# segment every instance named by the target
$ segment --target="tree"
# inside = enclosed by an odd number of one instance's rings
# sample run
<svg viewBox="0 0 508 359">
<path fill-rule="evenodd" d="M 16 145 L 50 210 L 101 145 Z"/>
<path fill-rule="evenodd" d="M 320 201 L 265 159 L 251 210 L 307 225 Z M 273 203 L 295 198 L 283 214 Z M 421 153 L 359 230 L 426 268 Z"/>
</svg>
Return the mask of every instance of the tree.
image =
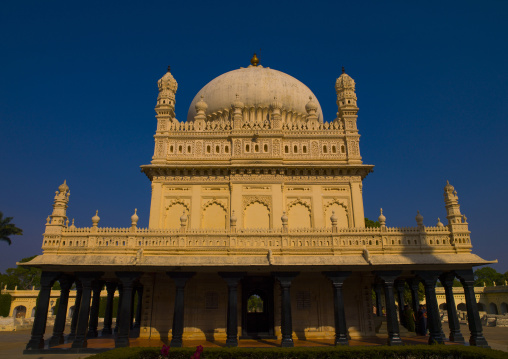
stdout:
<svg viewBox="0 0 508 359">
<path fill-rule="evenodd" d="M 16 268 L 9 268 L 6 270 L 6 274 L 1 275 L 1 279 L 2 283 L 7 284 L 8 288 L 13 290 L 16 285 L 20 289 L 29 290 L 33 285 L 36 289 L 40 287 L 41 270 L 37 268 L 17 266 Z M 28 262 L 37 256 L 31 256 L 20 260 L 21 264 L 22 263 Z"/>
<path fill-rule="evenodd" d="M 505 284 L 504 283 L 505 278 L 504 278 L 503 274 L 499 273 L 494 269 L 490 267 L 484 267 L 474 271 L 474 276 L 475 280 L 474 285 L 483 287 L 484 283 L 488 286 L 493 286 L 495 281 L 499 285 Z"/>
<path fill-rule="evenodd" d="M 11 240 L 9 237 L 12 235 L 21 235 L 23 230 L 17 227 L 12 223 L 10 223 L 12 219 L 12 217 L 7 217 L 3 218 L 3 214 L 4 213 L 0 212 L 0 240 L 7 242 L 10 246 L 11 244 Z"/>
<path fill-rule="evenodd" d="M 364 220 L 365 218 L 365 227 L 380 227 L 380 225 L 379 221 L 373 221 L 365 217 Z"/>
</svg>

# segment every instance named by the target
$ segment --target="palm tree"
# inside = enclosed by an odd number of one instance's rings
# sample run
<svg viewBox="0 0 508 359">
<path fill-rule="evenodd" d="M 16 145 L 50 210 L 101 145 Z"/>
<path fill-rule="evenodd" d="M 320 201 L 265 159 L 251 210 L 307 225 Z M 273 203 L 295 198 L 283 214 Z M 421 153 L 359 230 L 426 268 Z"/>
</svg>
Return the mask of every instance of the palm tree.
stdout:
<svg viewBox="0 0 508 359">
<path fill-rule="evenodd" d="M 11 223 L 12 217 L 9 217 L 3 218 L 3 214 L 4 213 L 0 212 L 0 241 L 6 241 L 10 246 L 11 242 L 11 241 L 9 237 L 12 235 L 21 235 L 23 230 L 15 226 L 15 224 Z"/>
</svg>

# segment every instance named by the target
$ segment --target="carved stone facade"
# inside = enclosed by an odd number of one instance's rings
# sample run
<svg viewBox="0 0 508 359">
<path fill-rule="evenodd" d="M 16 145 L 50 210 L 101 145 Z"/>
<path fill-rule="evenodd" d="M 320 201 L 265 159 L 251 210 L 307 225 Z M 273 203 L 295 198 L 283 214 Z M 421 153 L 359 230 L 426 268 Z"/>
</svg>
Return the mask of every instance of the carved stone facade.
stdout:
<svg viewBox="0 0 508 359">
<path fill-rule="evenodd" d="M 42 267 L 50 285 L 61 276 L 70 276 L 83 283 L 83 295 L 90 295 L 90 284 L 99 280 L 121 284 L 125 295 L 120 312 L 128 316 L 133 287 L 142 291 L 143 310 L 140 305 L 141 338 L 171 338 L 174 347 L 191 338 L 225 340 L 227 345 L 236 345 L 239 330 L 243 337 L 279 337 L 283 346 L 292 346 L 292 335 L 310 338 L 335 338 L 337 344 L 347 344 L 347 337 L 375 336 L 370 289 L 376 282 L 385 285 L 391 345 L 400 344 L 393 300 L 393 281 L 415 278 L 431 284 L 436 271 L 450 273 L 456 270 L 468 291 L 469 272 L 473 266 L 490 263 L 473 254 L 467 222 L 460 212 L 457 195 L 451 184 L 444 187 L 448 225 L 425 226 L 419 212 L 416 218 L 417 226 L 408 228 L 386 227 L 386 216 L 381 213 L 378 228 L 365 228 L 362 183 L 374 166 L 363 164 L 360 154 L 355 83 L 344 71 L 336 82 L 338 112 L 336 119 L 325 121 L 318 100 L 306 86 L 287 74 L 260 66 L 255 58 L 252 66 L 229 72 L 216 78 L 199 91 L 189 109 L 186 122 L 175 119 L 176 81 L 169 71 L 158 81 L 159 91 L 156 108 L 157 127 L 152 163 L 141 167 L 153 186 L 148 228 L 137 228 L 138 214 L 134 212 L 131 228 L 100 228 L 98 212 L 92 219 L 92 227 L 78 228 L 68 224 L 66 213 L 70 188 L 64 183 L 56 193 L 53 213 L 47 221 L 43 242 L 43 254 L 25 265 Z M 128 345 L 129 323 L 123 323 L 116 338 L 117 347 Z M 250 312 L 248 300 L 257 295 L 263 302 L 261 310 Z M 486 345 L 479 329 L 474 327 L 474 345 Z M 41 335 L 37 328 L 26 350 L 36 347 Z M 441 333 L 434 326 L 431 338 L 439 342 Z M 80 349 L 84 344 L 78 335 L 73 347 Z M 34 328 L 45 323 L 43 318 L 34 322 Z"/>
</svg>

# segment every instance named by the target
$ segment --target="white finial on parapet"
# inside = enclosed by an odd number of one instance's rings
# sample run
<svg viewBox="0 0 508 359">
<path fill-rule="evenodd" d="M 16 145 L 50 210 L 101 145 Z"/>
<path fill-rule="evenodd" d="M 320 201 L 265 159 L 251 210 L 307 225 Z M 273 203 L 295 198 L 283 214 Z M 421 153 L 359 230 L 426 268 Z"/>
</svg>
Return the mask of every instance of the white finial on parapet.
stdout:
<svg viewBox="0 0 508 359">
<path fill-rule="evenodd" d="M 180 217 L 181 227 L 181 231 L 184 232 L 186 228 L 187 224 L 188 217 L 184 209 L 182 216 Z"/>
<path fill-rule="evenodd" d="M 419 213 L 421 212 L 417 211 L 417 214 L 415 218 L 418 226 L 421 227 L 423 226 L 423 216 Z"/>
<path fill-rule="evenodd" d="M 230 219 L 230 226 L 231 232 L 236 232 L 236 228 L 237 220 L 234 209 L 232 211 Z"/>
<path fill-rule="evenodd" d="M 285 211 L 284 211 L 281 217 L 282 224 L 282 228 L 284 232 L 286 232 L 288 228 L 288 216 L 287 216 Z"/>
<path fill-rule="evenodd" d="M 436 225 L 438 227 L 444 227 L 444 225 L 440 220 L 440 218 L 438 218 L 438 221 Z"/>
<path fill-rule="evenodd" d="M 137 214 L 137 209 L 136 207 L 134 213 L 131 217 L 131 226 L 132 228 L 136 228 L 137 227 L 137 223 L 139 219 L 138 215 Z"/>
<path fill-rule="evenodd" d="M 335 215 L 335 211 L 332 211 L 332 215 L 330 217 L 331 224 L 332 228 L 332 232 L 337 232 L 338 217 Z"/>
<path fill-rule="evenodd" d="M 98 224 L 100 220 L 100 217 L 98 215 L 98 210 L 96 210 L 96 213 L 92 218 L 93 227 L 98 227 Z"/>
<path fill-rule="evenodd" d="M 379 215 L 378 220 L 379 222 L 381 227 L 385 227 L 386 225 L 386 218 L 383 214 L 383 210 L 384 209 L 380 208 L 380 217 Z"/>
</svg>

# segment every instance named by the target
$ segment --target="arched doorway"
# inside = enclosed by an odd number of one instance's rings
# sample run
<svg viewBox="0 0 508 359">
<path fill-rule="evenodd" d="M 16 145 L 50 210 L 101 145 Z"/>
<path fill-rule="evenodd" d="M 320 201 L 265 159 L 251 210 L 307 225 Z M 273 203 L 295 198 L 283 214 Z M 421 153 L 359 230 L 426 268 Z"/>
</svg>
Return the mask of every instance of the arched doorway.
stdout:
<svg viewBox="0 0 508 359">
<path fill-rule="evenodd" d="M 477 305 L 478 311 L 483 312 L 485 312 L 485 305 L 483 303 L 479 303 L 478 301 Z"/>
<path fill-rule="evenodd" d="M 273 292 L 274 280 L 270 275 L 265 277 L 245 277 L 242 281 L 242 338 L 274 338 L 274 311 Z"/>
<path fill-rule="evenodd" d="M 447 306 L 446 303 L 442 303 L 439 305 L 439 309 L 442 310 L 447 310 Z"/>
<path fill-rule="evenodd" d="M 488 309 L 488 314 L 493 314 L 497 315 L 498 313 L 498 309 L 496 304 L 494 303 L 490 303 Z"/>
<path fill-rule="evenodd" d="M 27 311 L 26 307 L 21 305 L 14 308 L 13 313 L 13 317 L 16 318 L 25 318 L 26 316 L 26 311 Z"/>
<path fill-rule="evenodd" d="M 460 311 L 464 311 L 468 310 L 466 308 L 466 304 L 464 303 L 459 303 L 457 306 L 457 310 Z"/>
<path fill-rule="evenodd" d="M 501 313 L 499 314 L 504 314 L 508 313 L 508 304 L 504 302 L 502 303 L 501 303 L 500 307 Z"/>
</svg>

